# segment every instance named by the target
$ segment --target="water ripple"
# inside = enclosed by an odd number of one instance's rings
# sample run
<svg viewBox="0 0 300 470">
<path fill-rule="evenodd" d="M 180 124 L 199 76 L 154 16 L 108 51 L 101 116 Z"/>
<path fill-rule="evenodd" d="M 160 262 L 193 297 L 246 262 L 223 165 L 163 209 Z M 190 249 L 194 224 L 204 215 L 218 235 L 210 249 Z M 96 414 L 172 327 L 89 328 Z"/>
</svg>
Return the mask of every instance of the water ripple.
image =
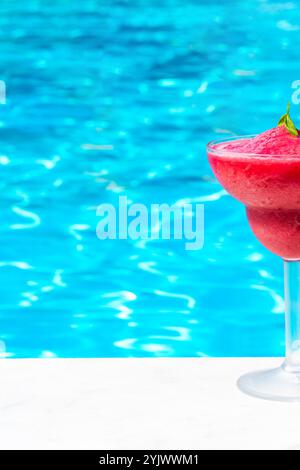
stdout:
<svg viewBox="0 0 300 470">
<path fill-rule="evenodd" d="M 12 211 L 18 215 L 26 219 L 28 219 L 32 221 L 31 223 L 24 224 L 18 223 L 20 224 L 13 224 L 9 227 L 14 230 L 25 229 L 30 229 L 40 225 L 41 221 L 40 217 L 36 214 L 27 210 L 25 210 L 17 206 L 12 206 Z"/>
<path fill-rule="evenodd" d="M 283 354 L 283 330 L 282 265 L 256 241 L 246 223 L 243 207 L 227 195 L 214 178 L 207 162 L 205 146 L 207 141 L 224 136 L 259 132 L 276 122 L 291 94 L 290 81 L 299 79 L 298 52 L 296 45 L 300 6 L 296 2 L 252 1 L 235 2 L 167 1 L 129 2 L 97 1 L 47 2 L 40 0 L 16 1 L 0 2 L 0 53 L 1 79 L 7 83 L 7 104 L 0 107 L 1 154 L 0 159 L 1 186 L 0 265 L 0 357 L 181 356 L 270 356 Z M 181 207 L 189 203 L 205 204 L 205 245 L 201 251 L 186 251 L 180 242 L 135 240 L 98 240 L 96 208 L 101 203 L 117 204 L 120 193 L 133 202 L 175 204 Z M 295 121 L 299 128 L 299 116 L 294 108 Z"/>
</svg>

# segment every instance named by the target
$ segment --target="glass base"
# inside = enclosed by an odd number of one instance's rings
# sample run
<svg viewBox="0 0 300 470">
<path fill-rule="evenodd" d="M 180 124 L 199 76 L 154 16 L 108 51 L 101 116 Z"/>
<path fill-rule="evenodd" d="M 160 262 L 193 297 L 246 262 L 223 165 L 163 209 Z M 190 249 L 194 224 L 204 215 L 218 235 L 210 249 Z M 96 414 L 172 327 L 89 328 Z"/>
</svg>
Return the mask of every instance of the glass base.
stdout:
<svg viewBox="0 0 300 470">
<path fill-rule="evenodd" d="M 244 375 L 238 380 L 237 385 L 241 391 L 251 396 L 263 399 L 279 401 L 296 402 L 300 402 L 300 372 L 287 372 L 283 366 L 275 369 L 254 372 Z"/>
</svg>

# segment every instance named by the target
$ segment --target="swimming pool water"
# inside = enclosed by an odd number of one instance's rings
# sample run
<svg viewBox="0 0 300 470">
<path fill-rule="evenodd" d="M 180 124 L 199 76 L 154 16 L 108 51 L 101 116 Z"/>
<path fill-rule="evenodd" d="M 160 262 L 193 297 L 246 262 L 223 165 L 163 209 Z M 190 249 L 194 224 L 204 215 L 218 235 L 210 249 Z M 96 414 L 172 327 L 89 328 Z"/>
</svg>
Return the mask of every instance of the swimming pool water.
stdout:
<svg viewBox="0 0 300 470">
<path fill-rule="evenodd" d="M 177 356 L 266 356 L 283 354 L 283 298 L 281 262 L 259 245 L 247 226 L 243 207 L 227 195 L 215 180 L 206 160 L 205 145 L 208 140 L 226 135 L 255 133 L 274 125 L 284 110 L 291 91 L 291 81 L 298 79 L 298 52 L 295 42 L 299 31 L 299 6 L 294 2 L 258 0 L 250 1 L 145 0 L 27 1 L 9 0 L 0 3 L 0 77 L 7 85 L 7 104 L 0 106 L 0 179 L 1 183 L 0 266 L 0 352 L 2 357 Z M 205 245 L 201 251 L 185 251 L 177 242 L 99 241 L 95 232 L 98 219 L 94 210 L 102 201 L 116 203 L 121 194 L 135 202 L 150 203 L 188 201 L 205 203 Z M 297 110 L 292 110 L 297 123 Z"/>
</svg>

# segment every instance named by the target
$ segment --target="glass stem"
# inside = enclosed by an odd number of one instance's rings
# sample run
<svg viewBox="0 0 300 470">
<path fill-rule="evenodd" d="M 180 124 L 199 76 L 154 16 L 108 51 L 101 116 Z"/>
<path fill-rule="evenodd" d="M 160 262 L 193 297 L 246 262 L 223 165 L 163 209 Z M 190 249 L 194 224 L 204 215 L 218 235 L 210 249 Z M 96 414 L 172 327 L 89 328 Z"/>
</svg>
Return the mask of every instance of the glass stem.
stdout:
<svg viewBox="0 0 300 470">
<path fill-rule="evenodd" d="M 300 261 L 284 261 L 284 279 L 285 301 L 286 337 L 286 359 L 283 367 L 288 372 L 300 372 Z"/>
</svg>

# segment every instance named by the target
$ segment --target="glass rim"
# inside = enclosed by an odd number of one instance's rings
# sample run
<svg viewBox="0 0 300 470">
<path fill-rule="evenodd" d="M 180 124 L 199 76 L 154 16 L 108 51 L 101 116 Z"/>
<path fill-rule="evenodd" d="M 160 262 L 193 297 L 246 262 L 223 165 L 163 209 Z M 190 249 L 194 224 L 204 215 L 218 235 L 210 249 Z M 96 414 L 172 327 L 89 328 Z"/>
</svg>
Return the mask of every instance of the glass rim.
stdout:
<svg viewBox="0 0 300 470">
<path fill-rule="evenodd" d="M 235 152 L 234 149 L 226 150 L 220 150 L 213 147 L 218 144 L 239 140 L 250 139 L 255 137 L 260 134 L 252 134 L 250 135 L 241 135 L 233 136 L 225 138 L 215 139 L 207 143 L 206 148 L 207 152 L 213 154 L 223 157 L 229 156 L 235 155 L 244 158 L 255 158 L 253 157 L 259 158 L 266 157 L 269 159 L 279 157 L 283 158 L 284 154 L 269 154 L 242 152 Z M 285 162 L 289 158 L 296 158 L 300 159 L 300 154 L 288 154 L 284 160 Z"/>
</svg>

